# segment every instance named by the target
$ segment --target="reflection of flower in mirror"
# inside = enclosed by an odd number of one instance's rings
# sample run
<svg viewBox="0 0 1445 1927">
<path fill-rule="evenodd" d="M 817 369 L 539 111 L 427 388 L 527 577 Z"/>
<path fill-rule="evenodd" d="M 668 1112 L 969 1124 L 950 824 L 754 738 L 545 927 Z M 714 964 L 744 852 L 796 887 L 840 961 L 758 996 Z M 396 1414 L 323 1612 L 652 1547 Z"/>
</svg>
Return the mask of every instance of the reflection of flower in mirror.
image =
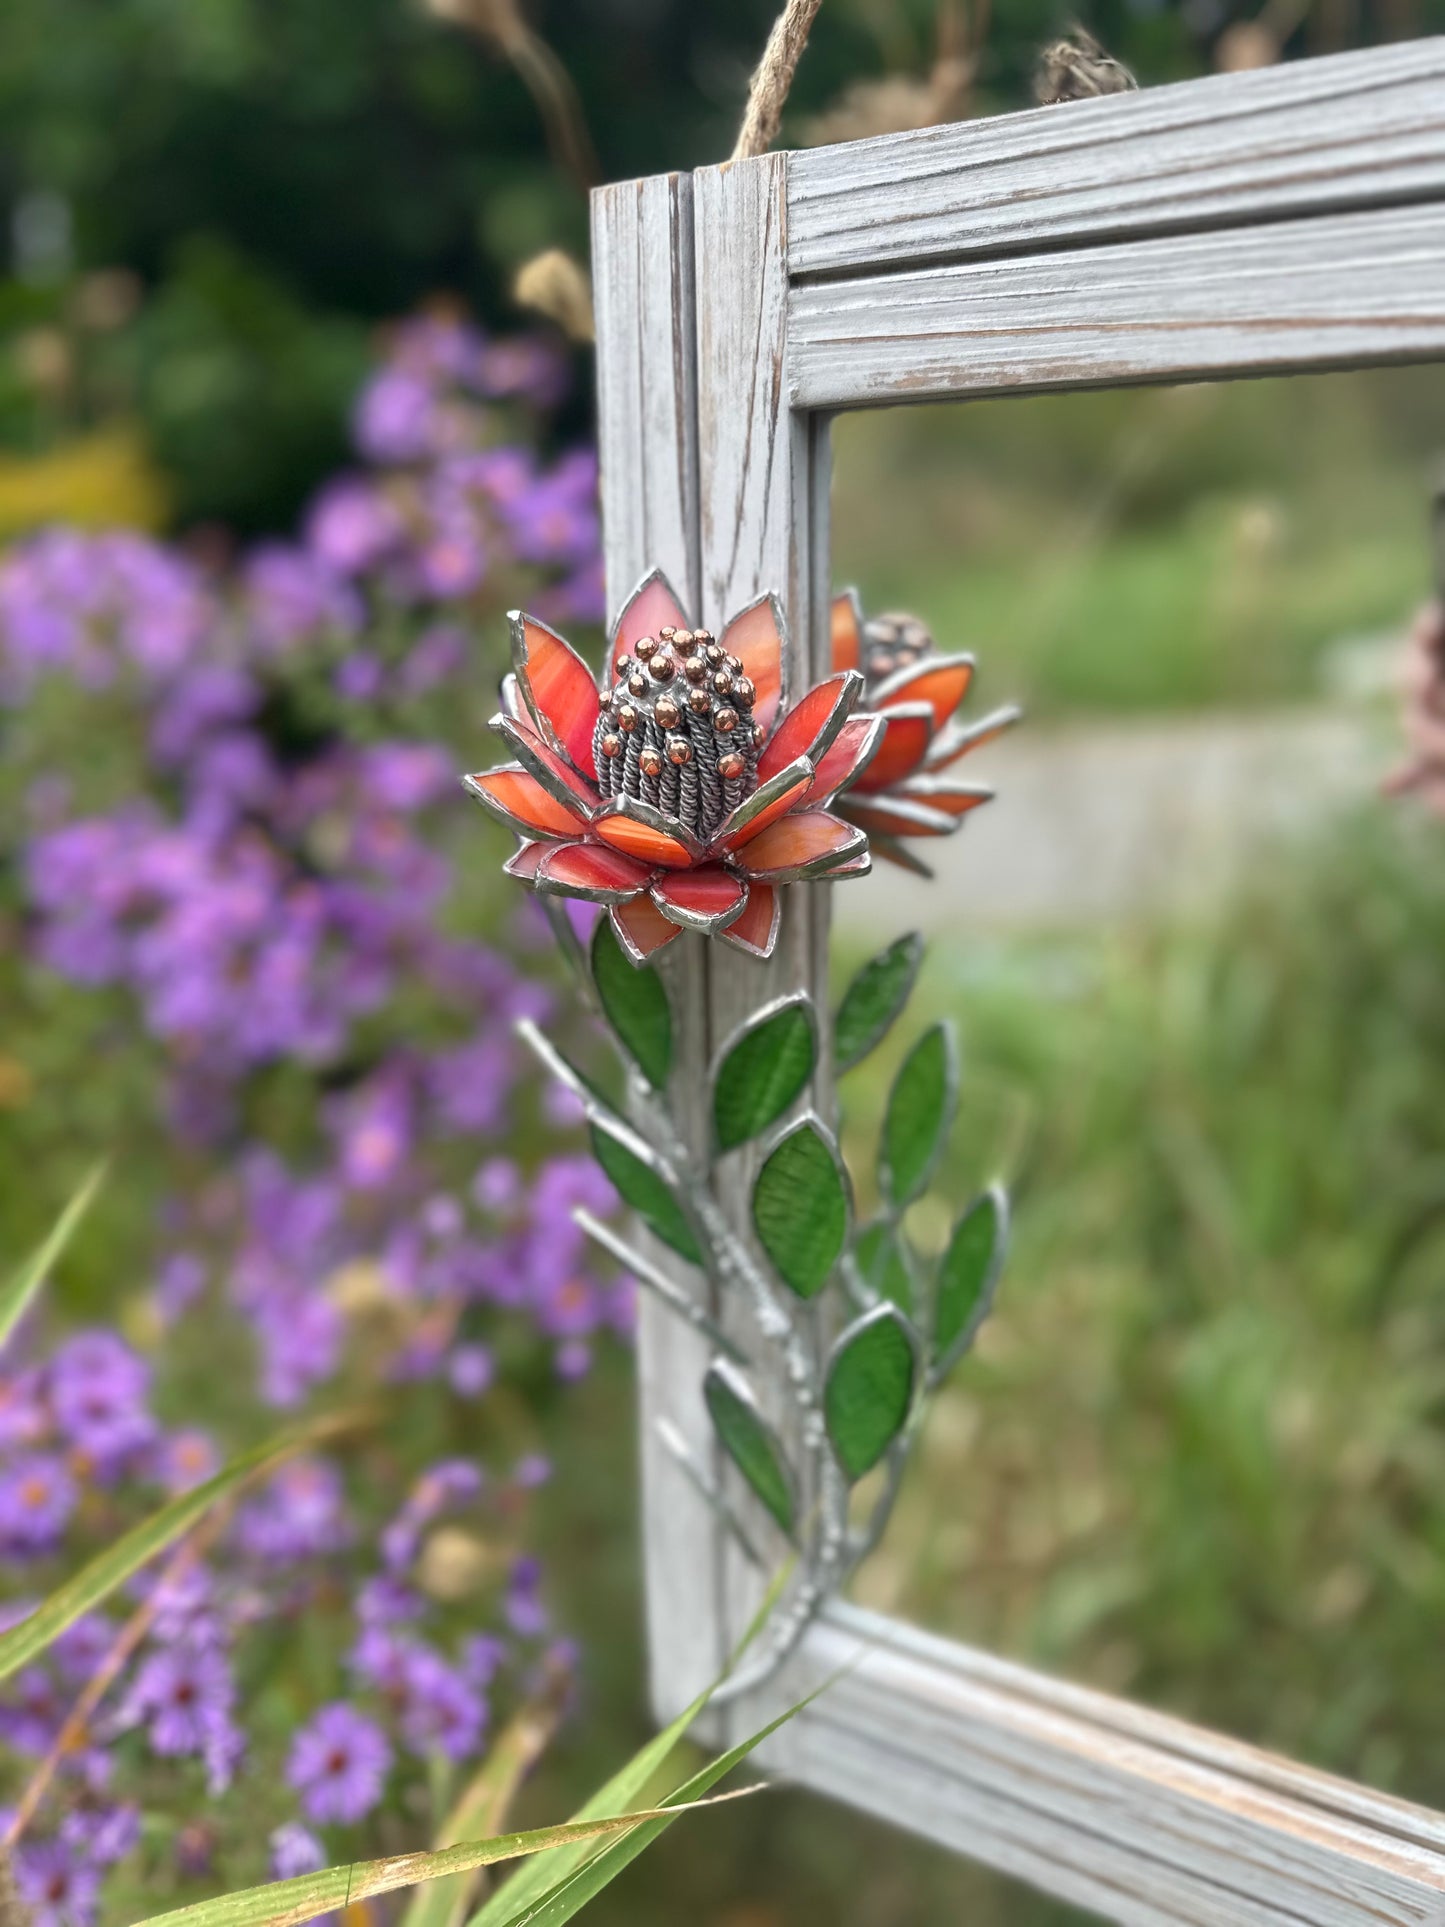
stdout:
<svg viewBox="0 0 1445 1927">
<path fill-rule="evenodd" d="M 856 589 L 839 593 L 832 605 L 832 656 L 834 671 L 859 670 L 865 679 L 863 705 L 883 718 L 883 736 L 876 753 L 839 806 L 840 812 L 866 831 L 874 851 L 924 875 L 932 874 L 906 846 L 904 839 L 952 834 L 970 811 L 993 798 L 990 787 L 957 783 L 945 774 L 963 755 L 993 740 L 1020 718 L 1017 706 L 1002 707 L 967 727 L 955 717 L 971 686 L 976 666 L 972 655 L 939 655 L 931 632 L 915 615 L 888 613 L 865 619 Z"/>
<path fill-rule="evenodd" d="M 515 673 L 503 686 L 503 711 L 492 722 L 518 760 L 466 779 L 470 792 L 523 839 L 506 869 L 542 894 L 606 904 L 619 940 L 633 963 L 643 963 L 687 928 L 714 935 L 748 954 L 766 958 L 776 942 L 780 885 L 861 875 L 870 867 L 866 836 L 828 806 L 865 769 L 882 733 L 872 718 L 855 715 L 864 679 L 850 667 L 790 702 L 784 679 L 786 651 L 777 601 L 765 596 L 729 621 L 718 638 L 691 626 L 666 578 L 654 570 L 626 602 L 609 639 L 606 689 L 562 638 L 529 616 L 512 616 Z"/>
</svg>

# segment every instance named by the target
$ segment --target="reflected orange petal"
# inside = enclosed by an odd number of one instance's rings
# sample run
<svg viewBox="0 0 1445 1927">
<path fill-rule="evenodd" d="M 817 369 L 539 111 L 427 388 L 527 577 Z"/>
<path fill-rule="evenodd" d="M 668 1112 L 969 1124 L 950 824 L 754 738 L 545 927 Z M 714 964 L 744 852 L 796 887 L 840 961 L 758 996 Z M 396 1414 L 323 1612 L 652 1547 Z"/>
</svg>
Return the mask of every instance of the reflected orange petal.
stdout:
<svg viewBox="0 0 1445 1927">
<path fill-rule="evenodd" d="M 886 720 L 877 716 L 865 715 L 850 717 L 820 761 L 808 798 L 821 800 L 847 787 L 869 765 L 886 730 Z"/>
<path fill-rule="evenodd" d="M 768 595 L 733 618 L 720 638 L 723 648 L 742 662 L 744 674 L 753 682 L 756 692 L 753 709 L 755 723 L 763 735 L 771 728 L 779 707 L 783 685 L 783 664 L 784 650 L 779 612 L 774 598 Z"/>
<path fill-rule="evenodd" d="M 522 833 L 553 838 L 569 838 L 579 835 L 586 827 L 585 818 L 551 796 L 533 776 L 513 765 L 467 777 L 468 786 L 492 811 Z"/>
<path fill-rule="evenodd" d="M 824 810 L 796 812 L 773 825 L 750 843 L 743 861 L 748 874 L 778 881 L 789 880 L 808 867 L 835 857 L 840 864 L 867 847 L 859 828 Z"/>
<path fill-rule="evenodd" d="M 591 900 L 613 902 L 629 899 L 645 888 L 653 873 L 650 866 L 640 863 L 620 852 L 589 842 L 574 842 L 549 849 L 539 861 L 536 880 L 556 893 L 586 894 Z"/>
<path fill-rule="evenodd" d="M 626 903 L 612 906 L 609 912 L 615 931 L 624 949 L 635 963 L 643 962 L 681 934 L 680 926 L 665 918 L 650 896 L 643 894 Z"/>
<path fill-rule="evenodd" d="M 568 643 L 534 618 L 521 613 L 513 619 L 513 657 L 522 692 L 539 726 L 550 730 L 556 741 L 584 776 L 595 779 L 596 773 L 592 742 L 600 711 L 600 697 L 592 671 Z"/>
<path fill-rule="evenodd" d="M 691 626 L 669 584 L 660 574 L 650 575 L 624 606 L 619 616 L 609 648 L 609 663 L 619 651 L 630 652 L 637 639 L 644 634 L 656 636 L 661 627 L 687 628 Z"/>
<path fill-rule="evenodd" d="M 649 864 L 675 870 L 691 868 L 696 858 L 681 841 L 624 814 L 619 813 L 597 819 L 593 825 L 593 833 L 609 845 Z"/>
<path fill-rule="evenodd" d="M 780 919 L 780 899 L 778 890 L 769 884 L 755 882 L 751 885 L 747 904 L 738 918 L 720 933 L 721 940 L 754 957 L 765 959 L 771 955 L 776 943 Z"/>
<path fill-rule="evenodd" d="M 816 762 L 822 758 L 819 744 L 830 745 L 861 692 L 861 679 L 856 673 L 843 671 L 808 690 L 798 703 L 786 713 L 758 761 L 758 778 L 762 783 L 802 755 Z"/>
<path fill-rule="evenodd" d="M 839 801 L 838 810 L 872 837 L 901 838 L 948 834 L 958 827 L 957 820 L 909 799 L 897 804 L 892 797 L 865 798 L 856 790 Z"/>
<path fill-rule="evenodd" d="M 832 602 L 830 616 L 831 642 L 831 660 L 835 671 L 860 668 L 862 629 L 861 608 L 856 590 L 847 590 L 836 596 Z"/>
<path fill-rule="evenodd" d="M 917 710 L 884 712 L 885 733 L 876 753 L 853 787 L 855 794 L 874 793 L 888 788 L 918 768 L 926 753 L 934 731 L 934 721 L 931 709 L 921 706 Z"/>
</svg>

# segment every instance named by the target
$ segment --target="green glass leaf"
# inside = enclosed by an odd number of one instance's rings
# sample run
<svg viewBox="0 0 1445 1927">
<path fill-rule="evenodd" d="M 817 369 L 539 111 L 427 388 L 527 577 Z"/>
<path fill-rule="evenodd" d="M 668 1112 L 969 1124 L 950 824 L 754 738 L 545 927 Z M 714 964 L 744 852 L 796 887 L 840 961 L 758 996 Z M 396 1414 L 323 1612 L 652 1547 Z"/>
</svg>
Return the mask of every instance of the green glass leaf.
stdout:
<svg viewBox="0 0 1445 1927">
<path fill-rule="evenodd" d="M 881 1189 L 895 1209 L 902 1209 L 921 1193 L 943 1148 L 956 1101 L 957 1075 L 953 1037 L 946 1027 L 938 1023 L 925 1032 L 901 1065 L 891 1090 L 883 1128 L 879 1162 Z"/>
<path fill-rule="evenodd" d="M 917 1348 L 910 1325 L 896 1307 L 888 1303 L 876 1307 L 845 1329 L 835 1344 L 828 1363 L 824 1399 L 827 1428 L 841 1466 L 850 1481 L 857 1481 L 877 1463 L 905 1424 L 911 1405 L 917 1366 Z"/>
<path fill-rule="evenodd" d="M 645 1147 L 605 1119 L 594 1115 L 590 1125 L 594 1155 L 623 1200 L 638 1213 L 658 1237 L 694 1264 L 702 1264 L 702 1255 L 690 1222 L 662 1170 L 645 1156 Z"/>
<path fill-rule="evenodd" d="M 782 1281 L 803 1299 L 811 1298 L 827 1282 L 843 1249 L 847 1234 L 849 1203 L 845 1175 L 833 1144 L 816 1121 L 806 1117 L 782 1137 L 766 1158 L 752 1191 L 752 1219 L 761 1243 Z"/>
<path fill-rule="evenodd" d="M 713 1361 L 705 1374 L 703 1388 L 705 1401 L 722 1444 L 754 1492 L 784 1531 L 791 1534 L 794 1518 L 792 1484 L 784 1452 L 774 1430 L 761 1415 L 747 1380 L 726 1361 Z"/>
<path fill-rule="evenodd" d="M 1008 1231 L 1007 1195 L 996 1185 L 980 1196 L 958 1220 L 939 1266 L 935 1287 L 933 1348 L 936 1378 L 944 1375 L 966 1352 L 991 1305 L 1006 1251 Z"/>
<path fill-rule="evenodd" d="M 886 1220 L 877 1220 L 859 1229 L 854 1245 L 854 1258 L 865 1283 L 879 1296 L 892 1302 L 905 1312 L 911 1314 L 915 1308 L 914 1284 L 901 1243 Z"/>
<path fill-rule="evenodd" d="M 713 1110 L 716 1141 L 720 1150 L 728 1151 L 758 1135 L 785 1112 L 806 1085 L 816 1062 L 815 1014 L 810 1000 L 800 995 L 764 1010 L 747 1024 L 724 1049 L 713 1076 Z"/>
<path fill-rule="evenodd" d="M 598 920 L 591 947 L 592 972 L 603 1011 L 617 1037 L 654 1089 L 664 1088 L 672 1066 L 673 1044 L 671 1011 L 665 988 L 654 966 L 636 967 L 629 961 L 618 942 L 608 916 Z"/>
<path fill-rule="evenodd" d="M 855 1065 L 876 1047 L 903 1009 L 912 990 L 923 955 L 923 937 L 917 932 L 905 935 L 862 967 L 844 993 L 835 1019 L 834 1042 L 836 1067 L 840 1073 Z"/>
</svg>

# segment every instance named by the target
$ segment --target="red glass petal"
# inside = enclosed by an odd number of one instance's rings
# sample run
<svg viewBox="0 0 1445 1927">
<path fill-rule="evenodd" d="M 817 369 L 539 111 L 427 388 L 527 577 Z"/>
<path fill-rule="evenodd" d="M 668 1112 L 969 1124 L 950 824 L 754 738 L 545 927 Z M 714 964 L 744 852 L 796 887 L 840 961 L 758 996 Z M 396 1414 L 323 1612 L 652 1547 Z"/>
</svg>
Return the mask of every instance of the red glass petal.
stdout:
<svg viewBox="0 0 1445 1927">
<path fill-rule="evenodd" d="M 748 874 L 778 881 L 792 880 L 815 865 L 832 868 L 831 860 L 847 862 L 866 847 L 860 829 L 825 810 L 800 811 L 781 820 L 752 841 L 741 861 Z"/>
<path fill-rule="evenodd" d="M 860 668 L 862 634 L 862 613 L 857 591 L 851 589 L 836 595 L 831 606 L 831 658 L 834 671 Z"/>
<path fill-rule="evenodd" d="M 720 639 L 722 647 L 742 662 L 744 674 L 753 682 L 756 692 L 752 715 L 764 736 L 771 728 L 779 708 L 783 687 L 784 646 L 780 611 L 775 597 L 765 596 L 733 618 Z"/>
<path fill-rule="evenodd" d="M 527 718 L 515 719 L 503 715 L 493 719 L 492 726 L 515 751 L 523 765 L 561 804 L 574 806 L 586 817 L 600 806 L 601 798 L 595 786 L 579 775 L 570 762 L 548 743 Z"/>
<path fill-rule="evenodd" d="M 652 572 L 643 582 L 624 605 L 610 639 L 609 662 L 620 651 L 630 651 L 638 638 L 644 634 L 656 636 L 661 627 L 687 628 L 691 627 L 671 586 L 660 572 Z"/>
<path fill-rule="evenodd" d="M 578 895 L 592 901 L 613 903 L 632 898 L 644 889 L 653 874 L 652 868 L 618 851 L 590 842 L 578 841 L 547 850 L 537 867 L 538 885 L 554 893 Z"/>
<path fill-rule="evenodd" d="M 535 778 L 516 765 L 504 765 L 497 769 L 468 776 L 466 785 L 492 812 L 524 835 L 557 838 L 570 838 L 581 834 L 586 826 L 584 817 L 565 806 L 547 792 Z"/>
<path fill-rule="evenodd" d="M 809 800 L 821 801 L 851 785 L 870 764 L 886 730 L 886 719 L 876 716 L 865 715 L 850 717 L 820 761 L 809 794 Z"/>
<path fill-rule="evenodd" d="M 747 903 L 739 917 L 720 933 L 721 940 L 754 957 L 765 959 L 772 954 L 778 935 L 781 907 L 779 891 L 770 885 L 756 882 L 751 885 Z"/>
<path fill-rule="evenodd" d="M 609 912 L 618 939 L 634 963 L 640 964 L 681 934 L 681 927 L 664 917 L 649 895 L 639 895 L 628 902 L 612 906 Z"/>
<path fill-rule="evenodd" d="M 679 870 L 690 868 L 697 860 L 697 853 L 677 838 L 621 812 L 595 819 L 592 832 L 607 844 L 655 867 Z"/>
<path fill-rule="evenodd" d="M 817 763 L 840 731 L 862 692 L 862 678 L 856 671 L 845 671 L 831 677 L 808 691 L 786 714 L 758 760 L 758 778 L 762 783 L 802 755 Z"/>
<path fill-rule="evenodd" d="M 532 617 L 514 611 L 512 618 L 513 657 L 521 692 L 539 730 L 552 737 L 582 774 L 596 780 L 593 737 L 600 710 L 600 696 L 592 672 L 569 643 Z"/>
<path fill-rule="evenodd" d="M 539 864 L 549 846 L 541 842 L 524 842 L 515 854 L 503 865 L 504 873 L 524 882 L 533 882 Z"/>
<path fill-rule="evenodd" d="M 855 794 L 874 793 L 884 790 L 919 767 L 926 753 L 934 731 L 933 712 L 925 706 L 909 711 L 889 711 L 884 716 L 886 726 L 883 739 L 867 768 L 859 777 L 853 787 Z"/>
<path fill-rule="evenodd" d="M 897 705 L 926 702 L 933 711 L 935 729 L 942 729 L 966 694 L 974 675 L 974 663 L 970 657 L 927 658 L 916 668 L 904 671 L 893 677 L 877 691 L 874 698 L 880 711 L 887 713 Z"/>
<path fill-rule="evenodd" d="M 748 896 L 748 886 L 744 880 L 716 863 L 686 872 L 672 872 L 654 882 L 651 895 L 660 908 L 673 922 L 709 933 L 722 929 L 742 912 Z"/>
<path fill-rule="evenodd" d="M 748 814 L 758 795 L 744 799 L 724 822 L 714 840 L 714 847 L 733 852 L 740 850 L 780 818 L 799 806 L 807 795 L 813 780 L 812 765 L 800 760 L 793 780 L 786 781 L 786 771 L 778 771 L 771 780 L 779 784 L 778 793 L 754 814 Z"/>
</svg>

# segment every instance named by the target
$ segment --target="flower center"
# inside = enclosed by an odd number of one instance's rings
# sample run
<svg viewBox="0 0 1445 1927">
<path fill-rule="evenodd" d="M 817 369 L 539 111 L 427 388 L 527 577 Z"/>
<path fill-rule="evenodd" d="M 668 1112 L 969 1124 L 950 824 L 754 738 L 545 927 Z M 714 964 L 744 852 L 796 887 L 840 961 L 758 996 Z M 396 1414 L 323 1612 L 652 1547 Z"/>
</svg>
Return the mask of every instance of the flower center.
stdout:
<svg viewBox="0 0 1445 1927">
<path fill-rule="evenodd" d="M 880 614 L 867 620 L 863 626 L 861 667 L 866 679 L 865 700 L 872 695 L 876 687 L 900 671 L 914 667 L 935 649 L 934 637 L 918 618 L 906 613 L 893 612 Z"/>
<path fill-rule="evenodd" d="M 752 715 L 755 691 L 738 658 L 727 654 L 708 631 L 661 628 L 657 636 L 639 637 L 631 652 L 619 651 L 614 664 L 616 683 L 604 701 L 593 742 L 602 796 L 630 795 L 666 813 L 707 845 L 725 816 L 757 786 L 758 731 Z"/>
</svg>

